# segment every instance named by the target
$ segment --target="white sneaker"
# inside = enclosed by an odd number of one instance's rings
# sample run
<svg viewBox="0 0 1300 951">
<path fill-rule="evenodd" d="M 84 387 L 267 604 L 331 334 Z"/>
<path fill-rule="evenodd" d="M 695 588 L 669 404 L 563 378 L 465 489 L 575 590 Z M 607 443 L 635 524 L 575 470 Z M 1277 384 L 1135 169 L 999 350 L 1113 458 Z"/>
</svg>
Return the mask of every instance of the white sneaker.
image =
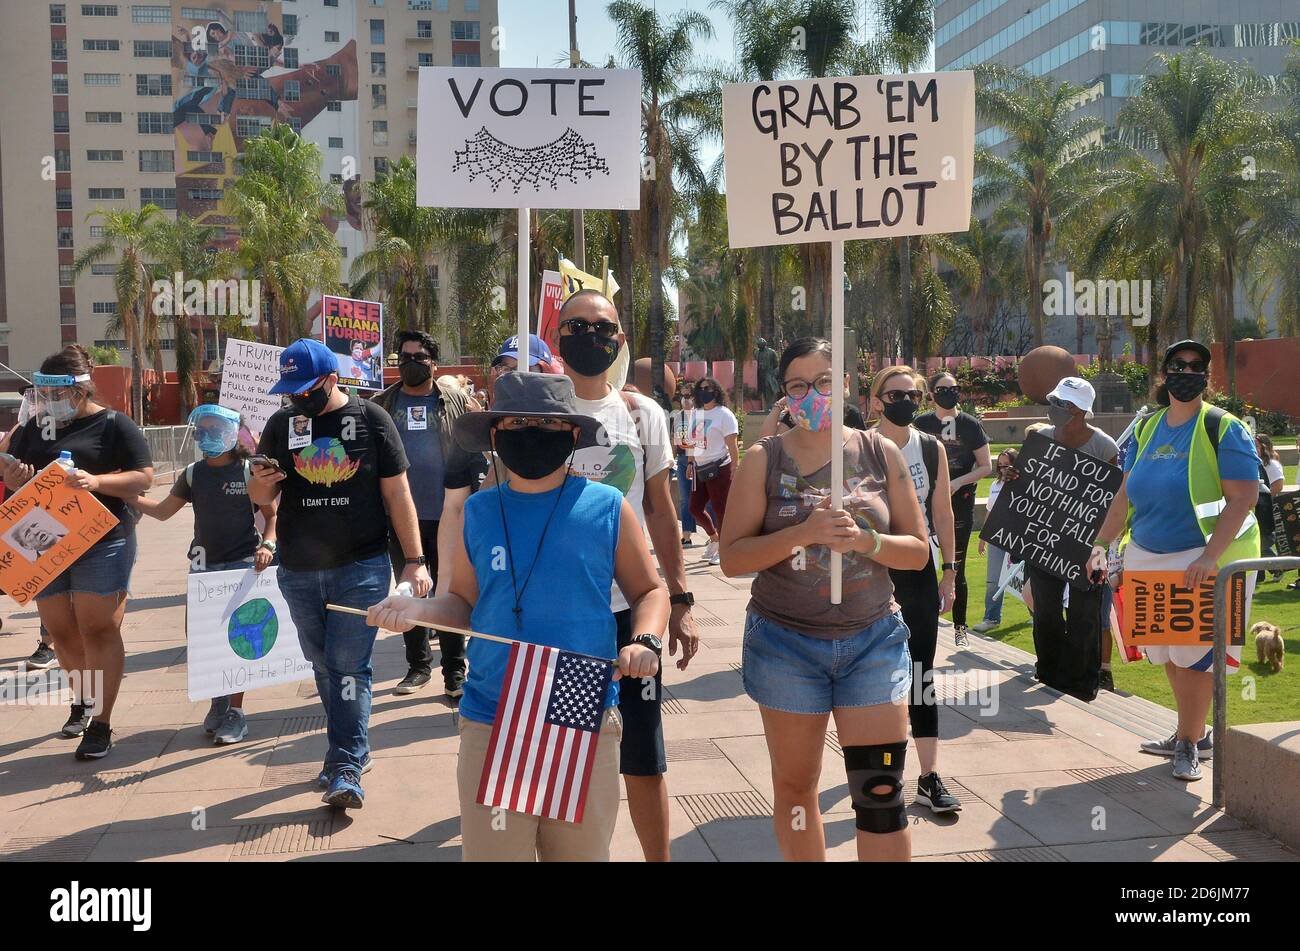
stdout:
<svg viewBox="0 0 1300 951">
<path fill-rule="evenodd" d="M 717 540 L 711 540 L 707 543 L 703 555 L 703 559 L 707 564 L 716 565 L 720 563 L 720 559 L 718 553 L 719 546 Z"/>
</svg>

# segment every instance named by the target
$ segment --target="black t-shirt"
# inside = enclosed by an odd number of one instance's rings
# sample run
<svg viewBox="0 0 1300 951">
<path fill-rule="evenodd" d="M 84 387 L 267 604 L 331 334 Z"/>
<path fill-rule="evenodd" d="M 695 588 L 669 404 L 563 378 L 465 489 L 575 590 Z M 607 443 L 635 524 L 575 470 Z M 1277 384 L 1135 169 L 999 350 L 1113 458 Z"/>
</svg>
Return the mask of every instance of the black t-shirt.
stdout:
<svg viewBox="0 0 1300 951">
<path fill-rule="evenodd" d="M 950 480 L 970 473 L 976 466 L 976 450 L 987 445 L 989 441 L 978 418 L 963 411 L 958 412 L 951 425 L 947 425 L 934 411 L 918 415 L 914 421 L 915 428 L 939 438 L 947 454 Z M 959 491 L 974 494 L 976 485 L 969 485 Z"/>
<path fill-rule="evenodd" d="M 11 440 L 9 452 L 38 471 L 57 459 L 63 450 L 71 453 L 74 466 L 94 475 L 99 475 L 151 468 L 153 464 L 147 442 L 141 429 L 124 414 L 106 409 L 55 428 L 53 441 L 42 438 L 45 430 L 42 420 L 32 419 L 19 428 Z M 123 499 L 95 492 L 94 496 L 120 521 L 101 541 L 111 541 L 126 537 L 134 531 L 136 516 Z"/>
<path fill-rule="evenodd" d="M 182 473 L 170 493 L 193 505 L 195 533 L 188 556 L 197 570 L 212 570 L 213 565 L 243 560 L 253 556 L 259 541 L 252 505 L 248 493 L 244 459 L 237 460 L 224 466 L 214 466 L 205 461 L 196 462 L 189 469 L 189 480 Z M 202 562 L 194 560 L 201 555 Z"/>
<path fill-rule="evenodd" d="M 352 395 L 341 409 L 314 417 L 302 417 L 289 407 L 274 414 L 264 428 L 258 451 L 277 460 L 288 476 L 280 482 L 281 493 L 277 516 L 278 549 L 282 564 L 291 570 L 327 570 L 379 555 L 387 550 L 388 520 L 380 488 L 380 479 L 401 475 L 409 466 L 399 433 L 390 415 L 379 405 Z"/>
</svg>

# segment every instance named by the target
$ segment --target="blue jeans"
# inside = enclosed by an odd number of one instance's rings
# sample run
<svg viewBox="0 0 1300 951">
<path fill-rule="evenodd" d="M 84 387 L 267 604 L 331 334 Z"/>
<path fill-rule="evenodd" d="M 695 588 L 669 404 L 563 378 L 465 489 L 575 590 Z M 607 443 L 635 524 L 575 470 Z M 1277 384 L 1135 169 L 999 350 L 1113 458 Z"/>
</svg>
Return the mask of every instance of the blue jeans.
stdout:
<svg viewBox="0 0 1300 951">
<path fill-rule="evenodd" d="M 1003 550 L 990 545 L 986 545 L 987 562 L 986 571 L 986 585 L 984 615 L 983 620 L 987 623 L 1000 624 L 1003 604 L 1003 595 L 996 594 L 1001 575 L 1001 571 L 1005 556 Z"/>
<path fill-rule="evenodd" d="M 688 457 L 684 452 L 678 451 L 676 458 L 676 467 L 678 483 L 679 501 L 679 514 L 683 535 L 693 533 L 696 529 L 696 522 L 690 511 L 690 484 L 688 472 Z"/>
<path fill-rule="evenodd" d="M 368 721 L 371 707 L 372 653 L 377 631 L 360 616 L 326 610 L 326 603 L 366 609 L 388 595 L 391 569 L 386 552 L 330 570 L 296 571 L 278 567 L 279 588 L 290 610 L 305 658 L 313 664 L 315 681 L 327 718 L 328 751 L 325 761 L 327 770 L 345 765 L 359 771 L 368 752 Z"/>
</svg>

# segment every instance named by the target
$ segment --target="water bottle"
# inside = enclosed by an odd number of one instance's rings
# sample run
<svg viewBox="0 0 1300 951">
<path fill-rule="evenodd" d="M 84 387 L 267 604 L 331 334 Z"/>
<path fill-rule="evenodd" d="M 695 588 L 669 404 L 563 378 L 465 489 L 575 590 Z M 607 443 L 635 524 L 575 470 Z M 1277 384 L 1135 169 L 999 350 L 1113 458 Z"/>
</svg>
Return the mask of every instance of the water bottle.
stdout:
<svg viewBox="0 0 1300 951">
<path fill-rule="evenodd" d="M 395 595 L 409 597 L 413 596 L 413 588 L 410 582 L 406 582 L 404 581 L 397 585 L 394 592 Z"/>
<path fill-rule="evenodd" d="M 64 450 L 60 454 L 56 462 L 60 466 L 68 473 L 75 471 L 75 466 L 70 451 Z"/>
</svg>

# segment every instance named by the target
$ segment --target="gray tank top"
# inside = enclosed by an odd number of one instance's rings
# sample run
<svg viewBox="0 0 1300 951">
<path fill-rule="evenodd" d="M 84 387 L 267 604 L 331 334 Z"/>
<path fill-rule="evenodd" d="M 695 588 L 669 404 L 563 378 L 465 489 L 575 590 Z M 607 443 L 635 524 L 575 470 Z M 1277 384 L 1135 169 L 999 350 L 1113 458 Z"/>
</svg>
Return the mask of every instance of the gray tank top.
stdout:
<svg viewBox="0 0 1300 951">
<path fill-rule="evenodd" d="M 811 637 L 830 640 L 847 638 L 897 610 L 888 569 L 861 554 L 845 554 L 843 560 L 842 603 L 834 606 L 830 601 L 830 548 L 816 544 L 758 573 L 752 585 L 749 609 L 778 624 Z M 794 460 L 783 451 L 783 436 L 771 436 L 758 442 L 767 454 L 766 487 L 767 503 L 762 532 L 767 535 L 804 521 L 817 503 L 830 494 L 830 463 L 807 476 L 799 472 Z M 890 523 L 887 489 L 887 465 L 883 438 L 875 430 L 854 431 L 844 445 L 844 508 L 879 531 L 888 532 Z"/>
</svg>

